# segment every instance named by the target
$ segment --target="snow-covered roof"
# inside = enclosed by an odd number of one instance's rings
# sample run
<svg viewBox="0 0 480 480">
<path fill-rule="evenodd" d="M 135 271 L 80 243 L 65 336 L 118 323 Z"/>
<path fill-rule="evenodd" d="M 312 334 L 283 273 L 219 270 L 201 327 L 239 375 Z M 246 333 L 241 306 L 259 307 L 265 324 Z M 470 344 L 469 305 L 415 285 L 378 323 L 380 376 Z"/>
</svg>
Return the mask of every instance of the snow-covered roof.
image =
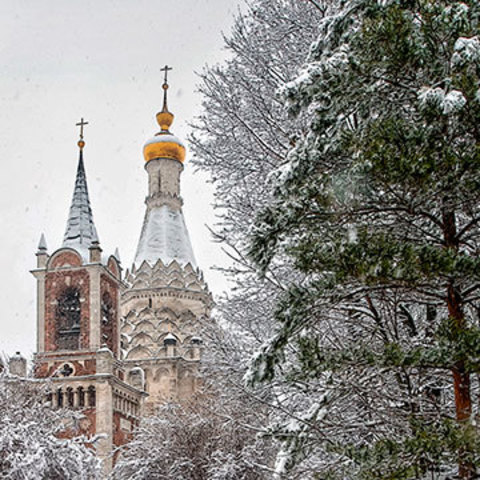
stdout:
<svg viewBox="0 0 480 480">
<path fill-rule="evenodd" d="M 39 251 L 46 251 L 47 249 L 47 245 L 45 237 L 45 236 L 42 232 L 39 243 L 38 248 Z"/>
<path fill-rule="evenodd" d="M 88 249 L 93 242 L 98 242 L 98 235 L 94 224 L 92 211 L 90 205 L 82 150 L 80 150 L 79 160 L 73 196 L 62 247 L 72 248 L 78 251 L 84 258 L 88 259 Z"/>
<path fill-rule="evenodd" d="M 169 142 L 176 143 L 184 147 L 185 147 L 184 143 L 177 137 L 174 135 L 170 133 L 163 133 L 161 134 L 155 135 L 155 136 L 146 141 L 144 145 L 149 145 L 155 143 Z"/>
<path fill-rule="evenodd" d="M 166 265 L 170 264 L 175 259 L 182 267 L 189 263 L 195 268 L 196 264 L 187 228 L 184 219 L 182 211 L 173 209 L 167 205 L 147 209 L 134 263 L 139 267 L 144 260 L 153 266 L 159 259 Z"/>
</svg>

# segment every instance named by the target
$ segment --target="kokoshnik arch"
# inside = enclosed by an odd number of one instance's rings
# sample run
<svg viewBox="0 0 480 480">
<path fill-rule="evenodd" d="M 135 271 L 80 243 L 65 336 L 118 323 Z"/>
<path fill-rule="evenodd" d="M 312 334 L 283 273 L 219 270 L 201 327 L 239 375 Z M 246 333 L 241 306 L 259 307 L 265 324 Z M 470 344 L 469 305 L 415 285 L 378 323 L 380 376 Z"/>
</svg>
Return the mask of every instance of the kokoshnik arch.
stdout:
<svg viewBox="0 0 480 480">
<path fill-rule="evenodd" d="M 114 448 L 128 442 L 133 428 L 142 416 L 153 413 L 156 407 L 167 401 L 182 401 L 188 399 L 198 387 L 200 381 L 198 373 L 203 346 L 200 331 L 200 324 L 211 316 L 212 298 L 201 272 L 197 267 L 182 210 L 183 201 L 180 195 L 180 179 L 185 159 L 185 146 L 170 130 L 174 117 L 167 107 L 167 74 L 170 68 L 165 66 L 163 109 L 155 115 L 161 130 L 145 143 L 143 151 L 148 179 L 145 216 L 133 266 L 124 273 L 117 250 L 113 255 L 105 255 L 101 248 L 90 205 L 84 162 L 84 119 L 80 123 L 79 157 L 75 186 L 63 242 L 60 248 L 49 254 L 44 236 L 40 240 L 37 253 L 37 268 L 32 271 L 37 281 L 37 350 L 34 361 L 36 378 L 50 379 L 52 387 L 50 398 L 53 408 L 65 407 L 80 410 L 83 416 L 78 429 L 66 432 L 67 435 L 102 435 L 96 448 L 106 475 L 111 471 Z"/>
</svg>

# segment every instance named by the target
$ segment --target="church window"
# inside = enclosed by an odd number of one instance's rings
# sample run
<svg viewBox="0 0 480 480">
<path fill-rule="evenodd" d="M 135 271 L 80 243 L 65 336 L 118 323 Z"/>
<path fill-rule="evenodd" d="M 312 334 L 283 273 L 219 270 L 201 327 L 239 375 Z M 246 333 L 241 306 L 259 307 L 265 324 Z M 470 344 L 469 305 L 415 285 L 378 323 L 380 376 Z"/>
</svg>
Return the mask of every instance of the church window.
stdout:
<svg viewBox="0 0 480 480">
<path fill-rule="evenodd" d="M 72 388 L 70 387 L 68 388 L 67 389 L 67 403 L 68 407 L 73 407 L 74 405 L 74 392 Z"/>
<path fill-rule="evenodd" d="M 56 320 L 56 337 L 57 349 L 62 350 L 79 350 L 81 312 L 80 293 L 79 289 L 72 287 L 68 287 L 57 297 Z"/>
<path fill-rule="evenodd" d="M 78 390 L 78 403 L 79 407 L 84 407 L 85 405 L 85 392 L 83 388 L 84 387 L 79 387 Z"/>
<path fill-rule="evenodd" d="M 109 293 L 105 292 L 102 296 L 101 309 L 101 325 L 102 343 L 108 346 L 109 350 L 115 351 L 114 338 L 114 326 L 115 312 L 113 302 L 111 297 Z"/>
<path fill-rule="evenodd" d="M 91 407 L 95 407 L 96 403 L 96 396 L 95 387 L 91 386 L 88 389 L 88 406 Z"/>
<path fill-rule="evenodd" d="M 63 375 L 61 376 L 67 377 L 71 375 L 74 371 L 72 367 L 68 364 L 64 364 L 60 373 Z"/>
<path fill-rule="evenodd" d="M 152 300 L 153 299 L 149 298 L 149 308 L 152 308 Z"/>
<path fill-rule="evenodd" d="M 62 390 L 61 388 L 57 390 L 57 406 L 60 408 L 62 408 L 64 404 L 64 395 Z"/>
</svg>

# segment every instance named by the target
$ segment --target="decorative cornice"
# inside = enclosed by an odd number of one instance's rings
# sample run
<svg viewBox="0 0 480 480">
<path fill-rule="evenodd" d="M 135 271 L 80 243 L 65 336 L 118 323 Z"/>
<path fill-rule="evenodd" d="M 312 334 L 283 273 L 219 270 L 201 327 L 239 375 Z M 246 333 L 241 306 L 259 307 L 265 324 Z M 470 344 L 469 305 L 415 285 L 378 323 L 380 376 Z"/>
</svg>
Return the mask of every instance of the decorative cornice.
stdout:
<svg viewBox="0 0 480 480">
<path fill-rule="evenodd" d="M 148 209 L 156 208 L 161 206 L 166 205 L 173 210 L 180 210 L 183 205 L 183 199 L 179 196 L 166 193 L 157 193 L 150 196 L 146 196 L 145 203 Z"/>
</svg>

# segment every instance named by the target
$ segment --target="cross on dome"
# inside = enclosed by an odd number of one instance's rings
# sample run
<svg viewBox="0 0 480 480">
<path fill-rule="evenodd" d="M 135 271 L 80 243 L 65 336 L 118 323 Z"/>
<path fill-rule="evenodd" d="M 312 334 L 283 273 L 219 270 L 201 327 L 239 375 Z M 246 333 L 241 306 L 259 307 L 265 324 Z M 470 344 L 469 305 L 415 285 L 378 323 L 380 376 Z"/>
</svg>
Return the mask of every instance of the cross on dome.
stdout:
<svg viewBox="0 0 480 480">
<path fill-rule="evenodd" d="M 167 77 L 168 71 L 172 70 L 174 68 L 167 66 L 169 65 L 165 65 L 165 66 L 159 70 L 164 72 L 164 84 L 167 84 Z"/>
<path fill-rule="evenodd" d="M 168 111 L 167 102 L 167 91 L 169 87 L 167 80 L 168 71 L 172 70 L 174 68 L 167 66 L 169 65 L 164 65 L 166 66 L 159 70 L 164 72 L 164 82 L 162 86 L 162 87 L 164 91 L 163 106 L 162 111 L 164 113 L 171 113 Z M 169 125 L 168 125 L 166 129 L 167 131 Z M 173 118 L 172 116 L 172 120 L 173 122 Z M 163 126 L 162 129 L 163 131 Z"/>
</svg>

